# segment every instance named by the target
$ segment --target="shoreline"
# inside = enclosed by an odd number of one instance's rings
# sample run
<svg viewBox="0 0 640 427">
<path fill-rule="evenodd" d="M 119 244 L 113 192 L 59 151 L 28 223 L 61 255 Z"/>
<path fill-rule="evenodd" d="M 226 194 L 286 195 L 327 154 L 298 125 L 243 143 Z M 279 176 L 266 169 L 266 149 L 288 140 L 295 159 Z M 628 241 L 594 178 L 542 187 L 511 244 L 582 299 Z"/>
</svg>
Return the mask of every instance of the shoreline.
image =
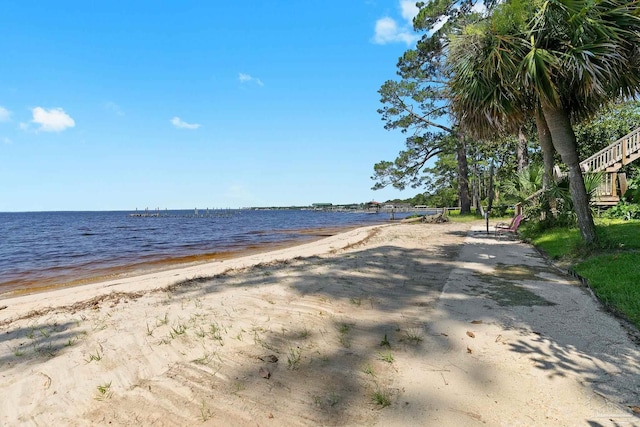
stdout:
<svg viewBox="0 0 640 427">
<path fill-rule="evenodd" d="M 57 290 L 89 285 L 103 282 L 119 280 L 171 270 L 185 268 L 202 264 L 221 262 L 227 260 L 280 250 L 310 243 L 363 227 L 360 224 L 340 227 L 328 227 L 308 228 L 293 230 L 273 230 L 264 234 L 280 234 L 294 232 L 301 236 L 297 238 L 273 242 L 251 243 L 243 245 L 229 246 L 217 252 L 188 254 L 169 257 L 152 257 L 147 261 L 141 260 L 111 267 L 99 267 L 91 270 L 68 268 L 69 272 L 55 276 L 25 280 L 17 280 L 0 283 L 0 306 L 4 305 L 3 301 L 10 298 Z M 382 222 L 378 224 L 368 225 L 364 227 L 393 224 Z"/>
<path fill-rule="evenodd" d="M 636 422 L 640 398 L 640 347 L 631 341 L 619 321 L 602 311 L 581 285 L 552 267 L 527 244 L 484 232 L 479 224 L 447 223 L 439 224 L 401 223 L 363 227 L 310 243 L 275 251 L 109 282 L 18 297 L 1 302 L 9 305 L 0 311 L 0 425 L 175 425 L 294 426 L 333 425 L 401 427 L 409 425 L 624 425 Z"/>
<path fill-rule="evenodd" d="M 148 271 L 137 270 L 128 274 L 122 274 L 102 280 L 98 277 L 91 281 L 87 279 L 79 279 L 82 283 L 69 285 L 59 284 L 33 292 L 22 293 L 0 294 L 0 325 L 14 321 L 11 316 L 23 312 L 22 318 L 19 314 L 17 319 L 24 318 L 24 312 L 37 312 L 49 307 L 61 307 L 96 298 L 112 293 L 132 293 L 157 291 L 182 281 L 203 277 L 211 277 L 229 270 L 246 268 L 259 264 L 304 257 L 315 256 L 338 250 L 365 241 L 376 228 L 393 226 L 399 223 L 373 225 L 362 227 L 346 227 L 346 230 L 340 232 L 337 227 L 331 229 L 338 233 L 327 236 L 318 236 L 302 243 L 298 241 L 287 244 L 280 242 L 266 248 L 262 246 L 253 250 L 239 251 L 228 257 L 222 259 L 169 265 L 165 268 Z"/>
</svg>

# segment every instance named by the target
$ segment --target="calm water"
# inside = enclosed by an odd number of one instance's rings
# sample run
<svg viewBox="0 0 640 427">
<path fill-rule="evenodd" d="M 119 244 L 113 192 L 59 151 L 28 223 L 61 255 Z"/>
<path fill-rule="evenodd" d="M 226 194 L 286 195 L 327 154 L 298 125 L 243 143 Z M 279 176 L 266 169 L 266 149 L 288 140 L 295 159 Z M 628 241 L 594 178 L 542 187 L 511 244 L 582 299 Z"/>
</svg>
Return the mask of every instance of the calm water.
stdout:
<svg viewBox="0 0 640 427">
<path fill-rule="evenodd" d="M 325 234 L 333 234 L 339 229 L 362 225 L 370 225 L 388 220 L 388 213 L 375 214 L 284 210 L 260 211 L 239 210 L 235 211 L 211 211 L 209 217 L 201 210 L 196 218 L 193 211 L 161 211 L 162 217 L 130 217 L 128 212 L 62 212 L 0 213 L 0 294 L 19 289 L 36 289 L 64 283 L 81 283 L 85 279 L 106 278 L 113 274 L 147 268 L 160 267 L 164 264 L 230 257 L 250 250 L 267 249 L 277 245 L 307 240 Z"/>
</svg>

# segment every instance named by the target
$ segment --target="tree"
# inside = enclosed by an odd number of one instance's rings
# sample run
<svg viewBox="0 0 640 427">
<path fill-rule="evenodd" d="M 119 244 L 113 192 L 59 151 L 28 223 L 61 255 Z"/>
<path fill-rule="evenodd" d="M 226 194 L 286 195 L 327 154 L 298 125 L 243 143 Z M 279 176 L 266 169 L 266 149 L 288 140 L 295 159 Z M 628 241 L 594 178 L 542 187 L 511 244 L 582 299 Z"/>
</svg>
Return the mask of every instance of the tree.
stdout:
<svg viewBox="0 0 640 427">
<path fill-rule="evenodd" d="M 578 123 L 574 127 L 580 158 L 584 159 L 596 153 L 640 126 L 640 102 L 636 101 L 628 101 L 624 102 L 617 102 L 598 111 L 593 117 Z"/>
<path fill-rule="evenodd" d="M 470 203 L 468 183 L 468 174 L 464 136 L 458 134 L 455 128 L 443 124 L 441 118 L 447 114 L 447 109 L 441 103 L 442 95 L 440 94 L 442 83 L 436 79 L 424 78 L 421 72 L 410 74 L 411 69 L 399 72 L 403 79 L 399 82 L 390 80 L 384 83 L 379 91 L 383 108 L 378 110 L 385 122 L 385 129 L 399 129 L 404 133 L 412 132 L 406 139 L 406 150 L 401 151 L 394 162 L 382 161 L 374 165 L 374 174 L 371 178 L 377 182 L 372 189 L 379 189 L 389 185 L 402 189 L 408 184 L 415 188 L 423 184 L 422 174 L 429 160 L 447 151 L 453 150 L 456 154 L 458 166 L 458 195 L 462 213 L 470 213 Z M 400 64 L 414 54 L 410 49 L 400 60 Z"/>
<path fill-rule="evenodd" d="M 634 95 L 640 87 L 638 44 L 640 40 L 640 27 L 637 2 L 627 2 L 620 0 L 605 0 L 596 2 L 588 0 L 534 0 L 526 3 L 519 0 L 510 0 L 496 7 L 490 20 L 469 25 L 459 34 L 451 36 L 449 57 L 451 98 L 462 124 L 477 130 L 493 129 L 502 119 L 509 123 L 518 123 L 528 112 L 534 112 L 539 125 L 547 125 L 553 146 L 569 170 L 571 196 L 582 238 L 587 244 L 596 241 L 595 229 L 578 157 L 576 140 L 572 125 L 572 119 L 588 117 L 602 105 L 617 97 Z"/>
<path fill-rule="evenodd" d="M 440 0 L 436 2 L 417 2 L 420 9 L 419 14 L 414 21 L 414 30 L 425 32 L 415 49 L 407 50 L 399 60 L 397 65 L 400 81 L 386 81 L 379 91 L 383 108 L 378 110 L 385 122 L 385 129 L 401 129 L 403 133 L 411 132 L 406 142 L 407 149 L 401 152 L 395 162 L 383 161 L 374 166 L 375 175 L 371 178 L 377 181 L 374 189 L 390 184 L 402 189 L 409 183 L 414 186 L 420 185 L 420 172 L 427 166 L 427 161 L 446 152 L 455 153 L 457 162 L 457 171 L 458 195 L 462 213 L 470 213 L 470 202 L 467 158 L 466 157 L 467 135 L 458 125 L 456 116 L 452 114 L 449 108 L 447 94 L 447 76 L 444 67 L 446 55 L 446 44 L 447 34 L 478 14 L 472 10 L 477 1 L 469 0 L 458 1 Z"/>
<path fill-rule="evenodd" d="M 414 188 L 418 188 L 424 184 L 424 175 L 420 173 L 424 171 L 427 161 L 443 152 L 450 143 L 447 139 L 447 134 L 440 132 L 438 133 L 426 132 L 420 135 L 412 135 L 406 139 L 406 149 L 401 151 L 394 162 L 386 161 L 381 161 L 374 165 L 374 174 L 371 178 L 375 181 L 374 190 L 383 188 L 389 185 L 402 190 L 408 185 Z"/>
</svg>

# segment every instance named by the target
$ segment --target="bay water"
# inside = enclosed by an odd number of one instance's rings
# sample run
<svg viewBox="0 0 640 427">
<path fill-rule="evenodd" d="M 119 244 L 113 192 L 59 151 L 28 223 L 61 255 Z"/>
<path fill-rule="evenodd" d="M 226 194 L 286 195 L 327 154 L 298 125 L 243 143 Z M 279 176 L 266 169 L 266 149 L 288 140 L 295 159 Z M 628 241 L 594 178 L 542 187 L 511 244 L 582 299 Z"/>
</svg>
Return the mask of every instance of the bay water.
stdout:
<svg viewBox="0 0 640 427">
<path fill-rule="evenodd" d="M 46 212 L 0 213 L 0 297 L 20 293 L 25 293 L 68 285 L 78 285 L 93 281 L 110 279 L 122 274 L 133 274 L 187 263 L 229 258 L 257 251 L 269 250 L 334 234 L 345 229 L 385 222 L 390 218 L 388 213 L 371 214 L 367 213 L 297 210 L 229 210 L 136 212 L 113 211 L 105 212 Z M 395 214 L 397 219 L 408 214 Z"/>
</svg>

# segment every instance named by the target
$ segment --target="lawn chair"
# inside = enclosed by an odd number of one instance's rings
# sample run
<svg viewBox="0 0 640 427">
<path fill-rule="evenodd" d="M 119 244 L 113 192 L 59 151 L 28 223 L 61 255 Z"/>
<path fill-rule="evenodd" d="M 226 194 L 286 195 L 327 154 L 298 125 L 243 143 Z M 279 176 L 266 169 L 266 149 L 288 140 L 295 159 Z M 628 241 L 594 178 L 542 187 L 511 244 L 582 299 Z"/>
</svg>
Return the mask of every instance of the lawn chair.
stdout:
<svg viewBox="0 0 640 427">
<path fill-rule="evenodd" d="M 509 224 L 505 223 L 499 223 L 495 225 L 495 235 L 506 232 L 510 232 L 515 234 L 523 218 L 523 215 L 516 215 Z"/>
</svg>

